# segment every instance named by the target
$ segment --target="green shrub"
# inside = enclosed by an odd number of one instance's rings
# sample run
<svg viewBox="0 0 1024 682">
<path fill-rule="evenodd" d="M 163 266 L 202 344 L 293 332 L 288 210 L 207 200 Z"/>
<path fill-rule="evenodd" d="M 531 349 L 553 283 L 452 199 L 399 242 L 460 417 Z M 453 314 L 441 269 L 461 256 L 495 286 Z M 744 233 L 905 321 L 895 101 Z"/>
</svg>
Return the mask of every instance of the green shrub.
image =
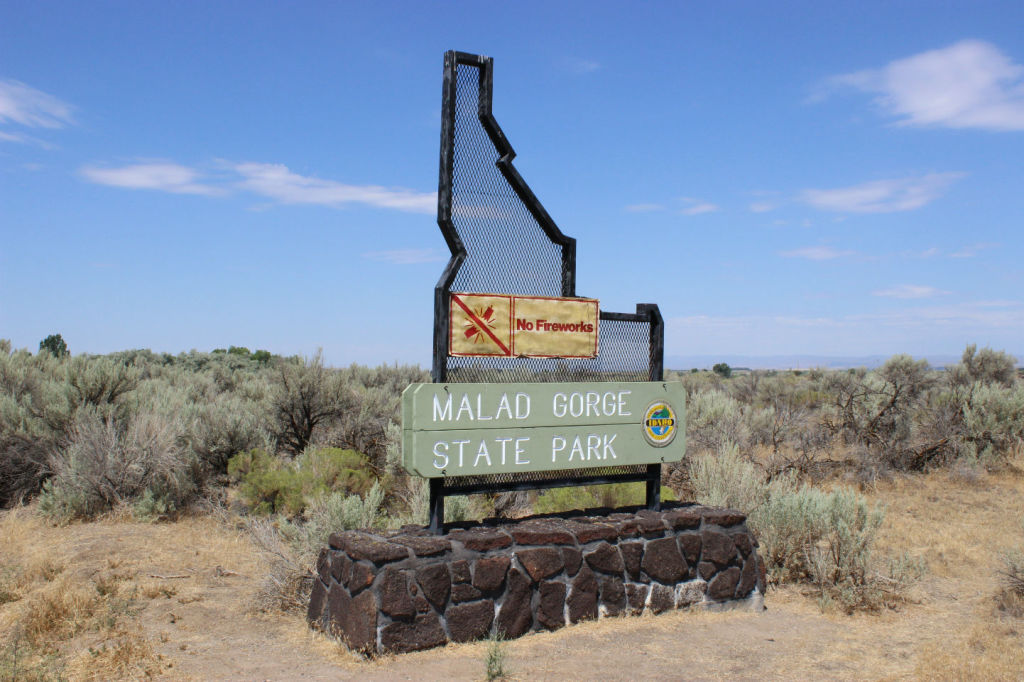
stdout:
<svg viewBox="0 0 1024 682">
<path fill-rule="evenodd" d="M 686 409 L 686 432 L 688 449 L 694 452 L 707 451 L 714 451 L 729 443 L 742 444 L 749 439 L 749 430 L 744 418 L 742 407 L 739 401 L 720 390 L 711 389 L 694 392 L 688 398 Z"/>
<path fill-rule="evenodd" d="M 113 419 L 104 420 L 93 409 L 81 409 L 71 432 L 67 446 L 50 457 L 49 464 L 53 477 L 45 483 L 40 499 L 40 512 L 59 521 L 91 517 L 123 504 L 131 504 L 147 494 L 166 508 L 181 507 L 196 493 L 194 463 L 179 445 L 180 425 L 161 416 L 144 413 L 131 418 L 125 428 L 120 428 Z"/>
<path fill-rule="evenodd" d="M 764 474 L 755 467 L 752 463 L 741 456 L 737 445 L 729 443 L 719 447 L 717 455 L 708 455 L 696 457 L 691 460 L 690 477 L 698 501 L 707 505 L 733 508 L 751 514 L 761 507 L 768 499 L 769 491 Z"/>
<path fill-rule="evenodd" d="M 1007 453 L 1019 446 L 1024 438 L 1024 385 L 1018 384 L 1012 387 L 1007 387 L 996 384 L 979 384 L 974 385 L 968 404 L 963 407 L 964 437 L 965 441 L 971 444 L 980 452 L 989 447 L 1000 453 Z"/>
<path fill-rule="evenodd" d="M 814 581 L 820 586 L 834 586 L 846 588 L 858 588 L 868 584 L 872 547 L 885 514 L 881 506 L 870 506 L 865 498 L 851 489 L 841 488 L 826 495 L 822 522 L 823 540 L 808 548 Z"/>
<path fill-rule="evenodd" d="M 62 382 L 65 360 L 58 359 L 48 353 L 33 355 L 25 350 L 9 352 L 9 342 L 5 347 L 8 352 L 0 352 L 0 507 L 4 507 L 37 493 L 49 470 L 48 459 L 51 453 L 60 446 L 73 420 L 74 411 L 67 402 Z"/>
<path fill-rule="evenodd" d="M 485 678 L 490 682 L 495 680 L 506 679 L 509 674 L 506 668 L 508 654 L 507 654 L 505 638 L 501 630 L 495 629 L 489 637 L 487 650 L 485 656 Z"/>
<path fill-rule="evenodd" d="M 48 352 L 53 356 L 59 358 L 69 355 L 68 347 L 60 333 L 50 335 L 40 342 L 39 347 L 40 352 L 44 351 Z"/>
<path fill-rule="evenodd" d="M 364 495 L 348 494 L 342 491 L 334 491 L 312 502 L 304 514 L 304 533 L 309 539 L 309 544 L 314 545 L 317 551 L 324 546 L 330 533 L 345 530 L 376 528 L 381 520 L 381 508 L 384 497 L 384 490 L 376 480 Z"/>
<path fill-rule="evenodd" d="M 138 368 L 129 366 L 123 362 L 105 357 L 75 356 L 66 363 L 65 383 L 67 398 L 72 405 L 78 406 L 87 405 L 96 408 L 104 416 L 114 416 L 116 407 L 123 396 L 136 388 L 139 382 L 141 373 Z M 127 416 L 123 412 L 116 415 L 122 417 Z"/>
<path fill-rule="evenodd" d="M 204 468 L 204 474 L 217 476 L 226 473 L 230 458 L 240 452 L 268 446 L 271 437 L 263 429 L 263 411 L 258 403 L 248 401 L 237 395 L 222 393 L 210 402 L 190 404 L 183 409 L 182 415 L 187 425 L 185 437 L 190 448 Z"/>
<path fill-rule="evenodd" d="M 704 504 L 733 507 L 748 514 L 748 524 L 759 539 L 766 568 L 775 581 L 810 582 L 816 586 L 824 604 L 838 603 L 848 611 L 859 608 L 874 608 L 897 599 L 909 573 L 907 561 L 890 563 L 890 577 L 883 579 L 872 569 L 875 562 L 872 549 L 885 514 L 884 508 L 869 505 L 868 500 L 851 489 L 841 488 L 829 493 L 798 483 L 793 475 L 777 477 L 770 481 L 733 446 L 725 448 L 716 456 L 698 457 L 691 466 L 691 477 L 697 500 Z"/>
<path fill-rule="evenodd" d="M 950 368 L 947 376 L 950 384 L 956 386 L 968 386 L 974 383 L 980 383 L 986 385 L 1000 385 L 1004 387 L 1012 387 L 1016 382 L 1016 359 L 1002 351 L 995 351 L 990 348 L 983 348 L 979 351 L 974 343 L 966 347 L 962 357 L 961 363 Z"/>
<path fill-rule="evenodd" d="M 771 488 L 764 506 L 751 514 L 750 526 L 754 528 L 760 543 L 762 556 L 773 580 L 777 582 L 802 582 L 814 578 L 809 562 L 809 552 L 813 550 L 824 533 L 828 495 L 814 487 L 793 485 L 791 479 L 778 479 Z"/>
<path fill-rule="evenodd" d="M 240 491 L 247 504 L 258 514 L 281 513 L 296 517 L 315 501 L 337 491 L 348 495 L 368 493 L 375 481 L 366 456 L 353 451 L 334 448 L 308 449 L 293 461 L 286 460 L 258 449 L 240 453 L 228 461 L 228 475 L 241 483 Z"/>
<path fill-rule="evenodd" d="M 352 393 L 340 380 L 340 375 L 325 368 L 323 364 L 322 352 L 318 351 L 313 357 L 300 363 L 283 361 L 278 363 L 273 394 L 271 400 L 276 432 L 279 442 L 287 452 L 296 455 L 304 451 L 311 442 L 315 431 L 352 408 L 354 404 Z"/>
<path fill-rule="evenodd" d="M 644 482 L 564 487 L 545 490 L 539 493 L 533 511 L 539 514 L 554 513 L 575 510 L 582 510 L 601 507 L 614 508 L 643 505 L 646 501 L 646 488 Z M 676 499 L 674 492 L 666 486 L 661 486 L 661 501 L 672 501 Z"/>
</svg>

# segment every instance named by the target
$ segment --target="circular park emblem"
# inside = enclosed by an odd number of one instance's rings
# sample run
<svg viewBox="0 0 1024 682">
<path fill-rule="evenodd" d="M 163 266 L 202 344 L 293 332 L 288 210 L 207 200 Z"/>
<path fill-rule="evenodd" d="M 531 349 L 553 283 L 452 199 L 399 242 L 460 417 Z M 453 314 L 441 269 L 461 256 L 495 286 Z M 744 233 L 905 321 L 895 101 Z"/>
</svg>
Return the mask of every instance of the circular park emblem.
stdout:
<svg viewBox="0 0 1024 682">
<path fill-rule="evenodd" d="M 652 445 L 656 447 L 664 447 L 673 441 L 678 429 L 676 415 L 670 404 L 664 401 L 657 401 L 650 404 L 645 411 L 643 426 L 644 437 Z"/>
</svg>

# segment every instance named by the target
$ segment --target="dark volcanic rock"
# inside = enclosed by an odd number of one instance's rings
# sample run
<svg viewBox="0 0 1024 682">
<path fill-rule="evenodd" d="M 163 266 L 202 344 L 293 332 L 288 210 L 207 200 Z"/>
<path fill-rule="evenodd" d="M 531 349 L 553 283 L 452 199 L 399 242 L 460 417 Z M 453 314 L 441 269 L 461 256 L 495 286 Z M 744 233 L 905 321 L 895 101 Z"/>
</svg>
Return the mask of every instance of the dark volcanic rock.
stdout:
<svg viewBox="0 0 1024 682">
<path fill-rule="evenodd" d="M 693 565 L 697 564 L 700 558 L 701 546 L 701 536 L 696 533 L 683 533 L 678 536 L 678 543 L 688 564 Z"/>
<path fill-rule="evenodd" d="M 639 520 L 635 518 L 629 518 L 622 520 L 615 520 L 614 525 L 620 539 L 636 537 L 640 534 L 639 525 Z"/>
<path fill-rule="evenodd" d="M 478 559 L 474 565 L 472 585 L 485 592 L 492 592 L 497 590 L 503 585 L 510 563 L 510 556 L 497 556 Z"/>
<path fill-rule="evenodd" d="M 619 546 L 625 569 L 631 580 L 636 581 L 640 579 L 641 564 L 643 553 L 643 542 L 623 542 Z"/>
<path fill-rule="evenodd" d="M 744 522 L 746 519 L 746 515 L 736 510 L 724 509 L 706 509 L 704 516 L 704 521 L 709 524 L 714 524 L 724 528 L 734 526 Z"/>
<path fill-rule="evenodd" d="M 410 623 L 395 621 L 382 628 L 381 635 L 381 643 L 384 650 L 399 653 L 427 649 L 442 645 L 446 642 L 447 638 L 436 614 L 430 613 L 417 615 L 414 621 Z"/>
<path fill-rule="evenodd" d="M 453 583 L 471 583 L 471 575 L 469 562 L 465 560 L 457 560 L 451 562 L 450 566 Z"/>
<path fill-rule="evenodd" d="M 535 582 L 562 572 L 564 565 L 560 551 L 556 548 L 545 547 L 517 551 L 516 555 L 521 563 L 528 573 L 531 579 Z"/>
<path fill-rule="evenodd" d="M 662 583 L 673 583 L 684 578 L 688 572 L 688 567 L 681 553 L 674 537 L 649 541 L 646 545 L 641 565 L 643 570 L 652 578 Z"/>
<path fill-rule="evenodd" d="M 618 531 L 613 525 L 602 523 L 595 523 L 587 521 L 568 521 L 567 525 L 569 529 L 575 536 L 580 545 L 597 540 L 614 541 L 618 536 Z"/>
<path fill-rule="evenodd" d="M 606 542 L 602 542 L 593 550 L 584 554 L 587 564 L 593 569 L 605 573 L 617 575 L 621 575 L 624 570 L 623 560 L 617 548 Z"/>
<path fill-rule="evenodd" d="M 598 615 L 597 602 L 598 584 L 592 571 L 587 567 L 583 567 L 571 583 L 571 591 L 567 599 L 569 620 L 574 623 L 584 619 L 595 619 Z"/>
<path fill-rule="evenodd" d="M 330 545 L 347 553 L 350 558 L 369 561 L 379 565 L 407 558 L 410 553 L 408 548 L 394 543 L 374 539 L 367 535 L 352 530 L 341 533 L 332 534 L 330 538 Z"/>
<path fill-rule="evenodd" d="M 498 631 L 512 638 L 537 629 L 555 630 L 570 622 L 631 613 L 656 612 L 748 597 L 758 586 L 764 593 L 764 565 L 757 553 L 758 545 L 739 512 L 692 505 L 669 504 L 663 513 L 636 507 L 625 510 L 592 510 L 513 521 L 490 519 L 479 525 L 462 524 L 445 536 L 435 536 L 422 526 L 406 526 L 399 530 L 347 531 L 331 535 L 329 548 L 317 557 L 307 616 L 311 627 L 320 628 L 342 639 L 352 650 L 373 653 L 413 651 L 441 645 L 448 641 L 470 641 Z"/>
<path fill-rule="evenodd" d="M 537 620 L 541 625 L 550 630 L 555 630 L 565 625 L 564 607 L 565 603 L 566 587 L 564 583 L 549 581 L 542 581 L 539 586 L 539 604 L 537 614 Z"/>
<path fill-rule="evenodd" d="M 331 560 L 331 567 L 330 571 L 331 575 L 335 581 L 344 585 L 348 583 L 351 573 L 352 562 L 344 553 L 336 553 Z"/>
<path fill-rule="evenodd" d="M 651 585 L 650 608 L 653 613 L 657 614 L 667 610 L 673 609 L 675 605 L 674 600 L 674 588 L 665 585 L 655 583 Z"/>
<path fill-rule="evenodd" d="M 431 536 L 402 536 L 393 538 L 392 542 L 412 549 L 416 556 L 434 556 L 451 550 L 451 546 L 449 540 L 443 537 Z"/>
<path fill-rule="evenodd" d="M 397 619 L 411 619 L 416 612 L 408 587 L 408 579 L 405 573 L 393 568 L 388 567 L 378 580 L 377 588 L 380 596 L 381 611 Z"/>
<path fill-rule="evenodd" d="M 330 573 L 331 565 L 330 552 L 327 548 L 323 548 L 318 556 L 315 566 L 317 575 L 322 582 L 329 585 L 330 579 Z"/>
<path fill-rule="evenodd" d="M 499 610 L 497 618 L 497 627 L 509 638 L 519 637 L 530 629 L 532 624 L 531 601 L 532 596 L 529 579 L 516 568 L 510 568 L 507 579 L 508 585 L 505 598 Z"/>
<path fill-rule="evenodd" d="M 311 592 L 309 604 L 307 610 L 307 620 L 313 625 L 320 627 L 322 626 L 324 607 L 327 597 L 327 589 L 322 581 L 318 580 L 314 580 L 313 588 Z"/>
<path fill-rule="evenodd" d="M 736 557 L 737 553 L 736 546 L 731 537 L 720 532 L 711 530 L 706 530 L 701 533 L 702 543 L 702 561 L 709 561 L 721 568 L 729 565 Z"/>
<path fill-rule="evenodd" d="M 447 564 L 443 563 L 438 563 L 421 568 L 416 571 L 416 579 L 425 597 L 438 609 L 443 609 L 448 599 L 451 588 L 451 581 Z"/>
<path fill-rule="evenodd" d="M 681 508 L 666 512 L 665 519 L 671 528 L 675 530 L 684 530 L 697 529 L 701 523 L 702 515 L 698 509 L 690 508 Z"/>
<path fill-rule="evenodd" d="M 736 598 L 743 598 L 748 596 L 753 590 L 757 583 L 758 573 L 757 556 L 749 556 L 744 562 L 735 594 Z"/>
<path fill-rule="evenodd" d="M 582 560 L 582 551 L 573 547 L 563 547 L 561 551 L 566 572 L 569 577 L 575 576 L 581 566 Z"/>
<path fill-rule="evenodd" d="M 663 535 L 666 527 L 666 525 L 661 515 L 641 517 L 638 520 L 638 528 L 641 535 L 647 538 L 659 537 Z"/>
<path fill-rule="evenodd" d="M 711 599 L 720 600 L 729 599 L 733 598 L 741 573 L 740 569 L 734 566 L 729 568 L 715 576 L 709 583 L 707 593 Z"/>
<path fill-rule="evenodd" d="M 600 601 L 605 606 L 607 614 L 611 616 L 619 615 L 626 608 L 626 596 L 623 582 L 619 577 L 607 576 L 602 576 L 599 581 L 600 595 Z"/>
<path fill-rule="evenodd" d="M 533 521 L 526 521 L 512 528 L 510 532 L 516 543 L 523 545 L 569 545 L 574 544 L 575 540 L 572 534 L 567 531 L 561 523 L 549 520 L 535 520 Z"/>
<path fill-rule="evenodd" d="M 350 593 L 355 594 L 370 586 L 373 582 L 375 576 L 372 567 L 360 562 L 352 562 L 349 578 L 346 584 Z"/>
<path fill-rule="evenodd" d="M 468 549 L 481 552 L 507 547 L 512 544 L 512 538 L 505 533 L 497 530 L 485 528 L 473 528 L 475 529 L 453 531 L 448 536 L 450 540 L 460 542 Z"/>
<path fill-rule="evenodd" d="M 333 585 L 328 595 L 328 611 L 332 622 L 348 647 L 356 651 L 367 652 L 373 650 L 376 644 L 377 604 L 372 591 L 365 591 L 353 600 L 341 585 Z"/>
<path fill-rule="evenodd" d="M 749 534 L 743 533 L 737 533 L 732 536 L 735 546 L 740 553 L 742 557 L 746 558 L 753 550 Z"/>
<path fill-rule="evenodd" d="M 457 583 L 452 586 L 451 595 L 451 599 L 452 603 L 459 603 L 476 600 L 483 596 L 481 591 L 469 584 L 461 583 Z"/>
<path fill-rule="evenodd" d="M 644 609 L 649 589 L 648 585 L 626 584 L 625 589 L 627 600 L 631 613 L 638 616 Z"/>
<path fill-rule="evenodd" d="M 488 599 L 481 601 L 450 606 L 447 611 L 446 618 L 452 641 L 463 642 L 479 639 L 488 635 L 494 618 L 494 602 Z"/>
</svg>

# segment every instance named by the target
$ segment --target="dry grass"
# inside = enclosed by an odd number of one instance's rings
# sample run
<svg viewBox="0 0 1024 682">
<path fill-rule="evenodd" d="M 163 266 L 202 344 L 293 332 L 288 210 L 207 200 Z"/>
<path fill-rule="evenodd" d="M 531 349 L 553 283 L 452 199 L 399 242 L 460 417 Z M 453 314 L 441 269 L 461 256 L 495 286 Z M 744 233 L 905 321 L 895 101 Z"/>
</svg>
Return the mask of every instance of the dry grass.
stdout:
<svg viewBox="0 0 1024 682">
<path fill-rule="evenodd" d="M 1024 672 L 1024 625 L 996 621 L 975 623 L 965 635 L 956 636 L 943 644 L 932 644 L 922 650 L 915 673 L 920 679 L 973 681 L 978 680 L 1002 680 L 1011 681 L 1020 680 Z"/>
<path fill-rule="evenodd" d="M 822 613 L 817 602 L 791 587 L 770 591 L 764 614 L 678 612 L 652 617 L 606 619 L 507 642 L 508 667 L 517 679 L 661 679 L 685 677 L 795 679 L 1020 679 L 1024 664 L 1024 605 L 1000 580 L 1001 557 L 1024 543 L 1024 476 L 1019 463 L 996 474 L 948 472 L 878 481 L 866 491 L 873 502 L 884 502 L 889 509 L 877 543 L 879 554 L 922 559 L 928 569 L 899 610 L 849 616 L 836 612 Z M 307 629 L 301 612 L 254 613 L 253 602 L 271 568 L 237 520 L 215 515 L 187 517 L 174 523 L 144 524 L 123 515 L 60 528 L 44 523 L 28 509 L 0 512 L 0 591 L 10 596 L 0 600 L 0 681 L 20 679 L 120 680 L 158 676 L 176 679 L 480 679 L 488 642 L 452 645 L 435 650 L 365 661 L 327 637 Z"/>
<path fill-rule="evenodd" d="M 0 543 L 5 549 L 0 561 L 0 680 L 63 678 L 90 680 L 135 679 L 169 671 L 174 665 L 161 650 L 152 620 L 172 607 L 201 603 L 210 584 L 221 585 L 244 570 L 257 575 L 259 566 L 246 540 L 210 517 L 186 518 L 175 524 L 146 524 L 133 521 L 128 514 L 117 513 L 93 523 L 56 527 L 40 519 L 30 507 L 0 512 Z"/>
</svg>

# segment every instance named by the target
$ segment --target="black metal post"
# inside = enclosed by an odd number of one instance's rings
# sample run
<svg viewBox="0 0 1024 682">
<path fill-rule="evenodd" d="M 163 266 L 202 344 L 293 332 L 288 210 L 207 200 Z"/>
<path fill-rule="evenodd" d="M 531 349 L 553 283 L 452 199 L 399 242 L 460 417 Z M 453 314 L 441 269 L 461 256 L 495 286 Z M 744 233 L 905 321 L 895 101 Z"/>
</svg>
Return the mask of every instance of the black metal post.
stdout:
<svg viewBox="0 0 1024 682">
<path fill-rule="evenodd" d="M 661 464 L 651 464 L 647 466 L 646 491 L 646 508 L 652 510 L 659 511 L 661 504 L 660 496 L 661 478 Z"/>
<path fill-rule="evenodd" d="M 651 381 L 664 381 L 664 324 L 658 306 L 654 304 L 641 304 L 637 306 L 637 313 L 645 312 L 649 320 L 650 352 L 649 377 Z M 647 466 L 646 495 L 646 505 L 648 509 L 656 511 L 660 510 L 661 464 L 653 464 Z"/>
<path fill-rule="evenodd" d="M 438 478 L 431 478 L 429 481 L 429 529 L 431 533 L 439 535 L 443 534 L 444 514 L 444 490 L 443 492 L 444 479 Z"/>
</svg>

